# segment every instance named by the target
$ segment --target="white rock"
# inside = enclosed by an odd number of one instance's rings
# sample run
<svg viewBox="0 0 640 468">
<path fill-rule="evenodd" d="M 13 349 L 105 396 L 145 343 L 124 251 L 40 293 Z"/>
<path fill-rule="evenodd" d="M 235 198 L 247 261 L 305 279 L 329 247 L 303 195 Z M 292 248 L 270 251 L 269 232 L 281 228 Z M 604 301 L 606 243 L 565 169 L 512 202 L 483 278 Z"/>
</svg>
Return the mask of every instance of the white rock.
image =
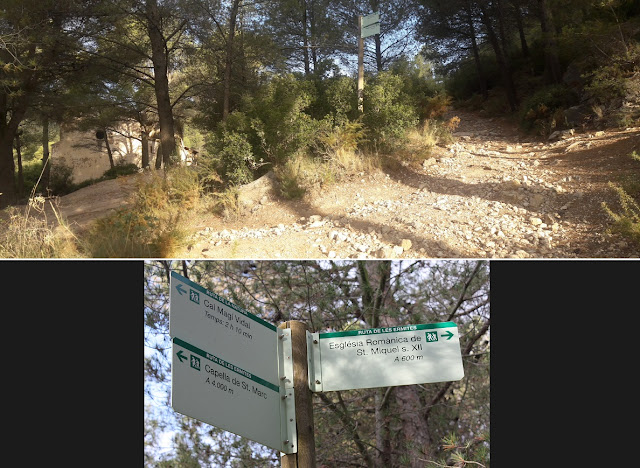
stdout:
<svg viewBox="0 0 640 468">
<path fill-rule="evenodd" d="M 412 241 L 409 239 L 402 239 L 400 244 L 403 251 L 407 251 L 407 250 L 411 249 L 412 245 Z"/>
</svg>

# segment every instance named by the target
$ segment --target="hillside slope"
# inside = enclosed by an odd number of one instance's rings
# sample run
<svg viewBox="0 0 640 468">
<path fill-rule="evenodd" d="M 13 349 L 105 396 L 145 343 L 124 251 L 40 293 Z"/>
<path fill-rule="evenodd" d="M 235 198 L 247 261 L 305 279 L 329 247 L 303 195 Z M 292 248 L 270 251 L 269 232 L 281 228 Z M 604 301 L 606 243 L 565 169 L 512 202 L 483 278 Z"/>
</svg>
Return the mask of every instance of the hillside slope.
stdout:
<svg viewBox="0 0 640 468">
<path fill-rule="evenodd" d="M 638 249 L 623 238 L 606 232 L 611 223 L 600 206 L 603 200 L 616 209 L 616 196 L 606 184 L 637 170 L 637 165 L 628 156 L 630 152 L 640 150 L 640 127 L 561 135 L 552 140 L 523 136 L 508 119 L 487 119 L 475 113 L 455 112 L 461 119 L 453 144 L 435 148 L 433 154 L 421 165 L 404 164 L 398 171 L 366 174 L 329 187 L 301 201 L 282 201 L 274 195 L 267 178 L 251 185 L 254 194 L 244 214 L 224 219 L 211 215 L 200 215 L 183 256 L 193 258 L 463 258 L 553 258 L 638 257 Z M 59 209 L 74 229 L 83 230 L 93 220 L 124 204 L 141 174 L 100 183 L 60 198 Z"/>
</svg>

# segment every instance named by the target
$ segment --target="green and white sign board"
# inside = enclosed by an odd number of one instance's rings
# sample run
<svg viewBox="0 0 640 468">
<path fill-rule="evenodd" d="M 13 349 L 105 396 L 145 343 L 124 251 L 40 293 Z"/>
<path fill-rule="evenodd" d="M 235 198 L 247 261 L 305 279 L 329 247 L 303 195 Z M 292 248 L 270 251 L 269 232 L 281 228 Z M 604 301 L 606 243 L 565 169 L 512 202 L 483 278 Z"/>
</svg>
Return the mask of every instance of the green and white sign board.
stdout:
<svg viewBox="0 0 640 468">
<path fill-rule="evenodd" d="M 369 15 L 362 17 L 361 34 L 361 38 L 365 38 L 380 33 L 380 23 L 379 14 L 380 13 L 376 12 Z"/>
<path fill-rule="evenodd" d="M 309 366 L 309 388 L 315 392 L 406 385 L 460 380 L 464 375 L 457 324 L 451 322 L 413 325 L 330 333 L 307 333 L 307 343 Z"/>
<path fill-rule="evenodd" d="M 291 330 L 278 328 L 182 276 L 172 272 L 170 302 L 170 335 L 172 339 L 172 406 L 175 411 L 250 439 L 286 453 L 297 453 L 291 341 Z"/>
<path fill-rule="evenodd" d="M 260 375 L 266 380 L 277 385 L 278 379 L 276 362 L 277 358 L 277 327 L 254 315 L 224 298 L 172 271 L 171 278 L 170 311 L 170 337 L 176 337 L 210 351 L 224 359 L 238 363 L 249 372 Z"/>
</svg>

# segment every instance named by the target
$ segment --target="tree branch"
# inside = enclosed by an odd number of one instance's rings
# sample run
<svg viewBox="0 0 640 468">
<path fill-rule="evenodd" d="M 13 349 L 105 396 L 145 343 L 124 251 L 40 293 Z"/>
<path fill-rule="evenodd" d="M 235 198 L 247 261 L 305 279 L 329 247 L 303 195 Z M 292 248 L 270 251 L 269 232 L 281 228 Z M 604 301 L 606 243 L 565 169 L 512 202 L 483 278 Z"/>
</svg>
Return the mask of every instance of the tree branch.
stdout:
<svg viewBox="0 0 640 468">
<path fill-rule="evenodd" d="M 343 425 L 351 434 L 355 444 L 358 450 L 364 459 L 369 468 L 373 468 L 374 466 L 373 462 L 367 452 L 366 448 L 357 431 L 356 426 L 348 415 L 348 413 L 340 395 L 341 392 L 337 392 L 339 400 L 343 409 L 342 411 L 338 408 L 336 404 L 332 401 L 322 392 L 316 393 L 325 404 L 337 415 Z"/>
<path fill-rule="evenodd" d="M 463 289 L 457 301 L 451 309 L 450 309 L 448 317 L 446 321 L 451 321 L 457 310 L 460 306 L 464 300 L 465 295 L 468 288 L 471 282 L 478 272 L 480 268 L 482 263 L 478 260 L 472 273 L 467 279 L 464 284 Z"/>
<path fill-rule="evenodd" d="M 432 409 L 445 395 L 454 382 L 447 382 L 443 388 L 438 392 L 426 406 L 424 414 L 424 418 L 428 421 L 429 416 Z M 462 353 L 464 355 L 470 353 L 471 349 L 476 342 L 484 335 L 489 328 L 490 324 L 490 320 L 489 318 L 479 331 L 467 344 L 465 348 Z"/>
</svg>

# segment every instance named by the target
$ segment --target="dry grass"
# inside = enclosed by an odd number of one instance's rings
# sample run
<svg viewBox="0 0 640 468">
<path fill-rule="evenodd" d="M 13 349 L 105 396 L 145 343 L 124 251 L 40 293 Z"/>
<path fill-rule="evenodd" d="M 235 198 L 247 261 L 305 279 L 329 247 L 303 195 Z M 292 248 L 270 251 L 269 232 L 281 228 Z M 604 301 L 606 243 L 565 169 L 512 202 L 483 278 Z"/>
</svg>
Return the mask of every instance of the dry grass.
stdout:
<svg viewBox="0 0 640 468">
<path fill-rule="evenodd" d="M 382 167 L 382 161 L 378 155 L 362 153 L 356 150 L 339 148 L 334 151 L 328 152 L 323 159 L 300 154 L 292 158 L 282 166 L 275 169 L 276 178 L 278 182 L 278 192 L 284 199 L 300 199 L 307 193 L 338 182 L 354 175 L 372 172 Z"/>
<path fill-rule="evenodd" d="M 278 194 L 286 199 L 299 199 L 303 197 L 308 190 L 315 186 L 322 185 L 328 182 L 330 178 L 330 173 L 326 171 L 328 166 L 321 161 L 303 154 L 299 154 L 288 160 L 284 165 L 275 168 L 274 172 L 276 177 Z"/>
<path fill-rule="evenodd" d="M 78 239 L 73 235 L 59 214 L 57 208 L 52 201 L 39 196 L 32 196 L 25 207 L 11 207 L 7 208 L 0 219 L 0 258 L 75 258 L 81 256 L 77 246 Z M 46 207 L 47 202 L 56 219 L 48 219 Z M 57 223 L 58 227 L 54 227 Z"/>
<path fill-rule="evenodd" d="M 421 111 L 421 116 L 423 119 L 432 120 L 442 118 L 449 109 L 452 102 L 452 97 L 442 93 L 439 93 L 432 97 L 427 99 L 423 105 Z"/>
<path fill-rule="evenodd" d="M 200 206 L 201 187 L 195 172 L 189 168 L 175 168 L 166 172 L 165 176 L 155 173 L 148 179 L 139 182 L 132 204 L 96 221 L 83 241 L 84 246 L 90 257 L 101 258 L 143 258 L 156 257 L 163 258 L 175 256 L 185 247 L 188 233 L 188 215 Z"/>
<path fill-rule="evenodd" d="M 433 120 L 425 120 L 420 127 L 410 131 L 407 134 L 405 145 L 400 151 L 403 160 L 412 164 L 421 164 L 425 159 L 429 158 L 434 147 L 438 144 L 450 144 L 453 140 L 451 134 L 457 127 L 460 121 L 459 117 L 455 116 L 450 119 L 445 121 Z"/>
<path fill-rule="evenodd" d="M 222 215 L 225 218 L 237 219 L 241 216 L 242 212 L 239 196 L 239 190 L 237 186 L 231 186 L 221 192 L 215 192 L 210 195 L 210 209 L 216 214 Z"/>
</svg>

